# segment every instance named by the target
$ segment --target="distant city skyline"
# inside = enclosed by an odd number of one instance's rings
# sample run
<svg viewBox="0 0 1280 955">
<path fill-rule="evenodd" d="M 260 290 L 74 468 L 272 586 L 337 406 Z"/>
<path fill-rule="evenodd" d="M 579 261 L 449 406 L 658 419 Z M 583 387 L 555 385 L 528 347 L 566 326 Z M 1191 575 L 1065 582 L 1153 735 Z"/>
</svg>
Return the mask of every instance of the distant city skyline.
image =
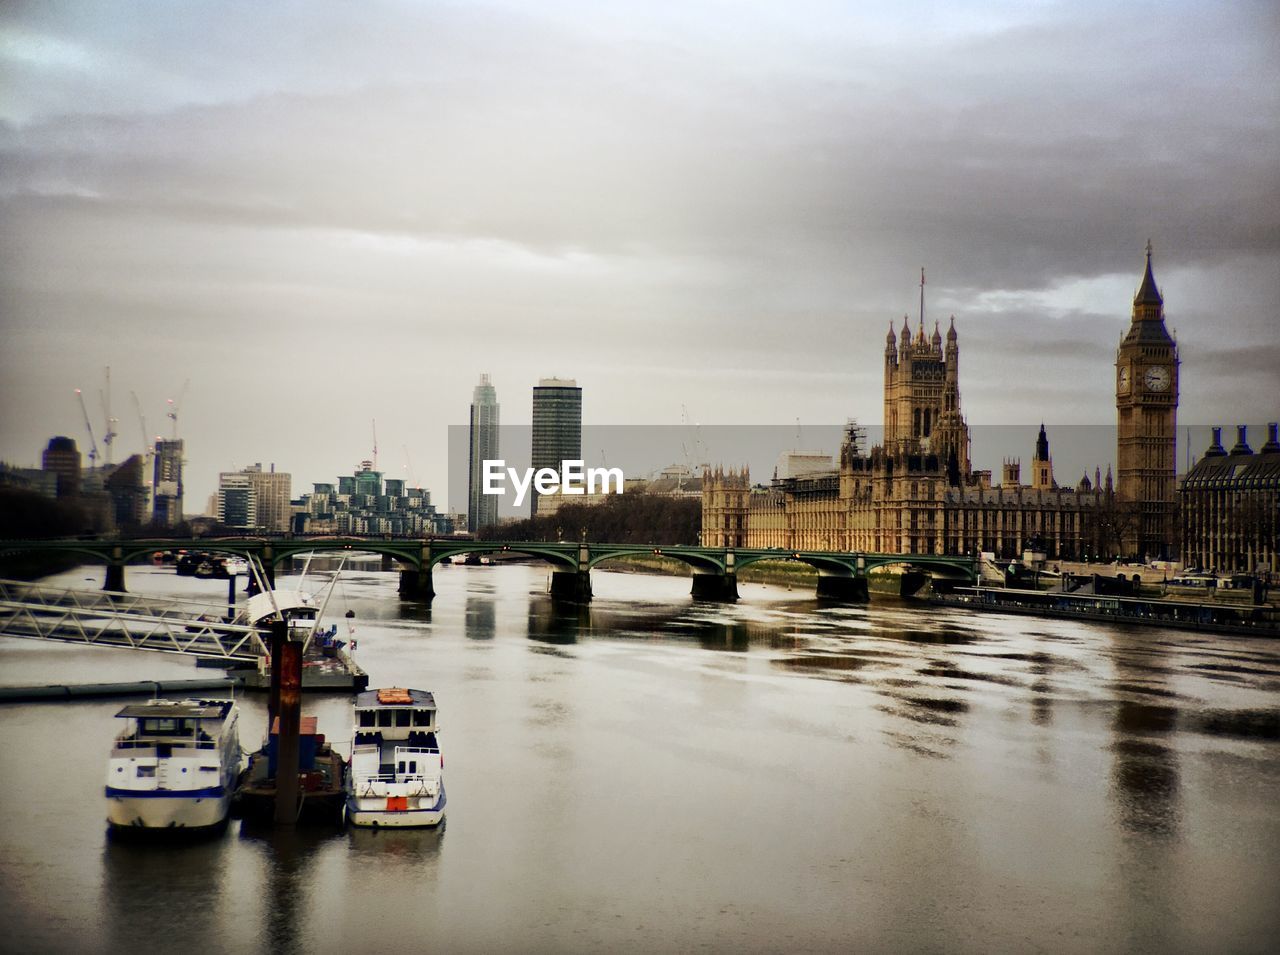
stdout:
<svg viewBox="0 0 1280 955">
<path fill-rule="evenodd" d="M 941 3 L 752 5 L 492 4 L 315 3 L 305 10 L 234 2 L 219 5 L 14 3 L 0 8 L 0 395 L 0 461 L 35 467 L 51 435 L 90 448 L 74 389 L 81 388 L 98 442 L 112 430 L 116 462 L 154 447 L 156 435 L 184 441 L 184 511 L 201 510 L 222 472 L 273 459 L 306 486 L 372 455 L 369 419 L 377 419 L 382 469 L 448 498 L 447 429 L 468 424 L 468 394 L 482 371 L 503 394 L 507 421 L 531 421 L 530 382 L 544 369 L 564 368 L 591 392 L 585 425 L 827 425 L 880 418 L 879 352 L 889 322 L 916 315 L 920 266 L 927 267 L 926 327 L 953 314 L 966 341 L 966 411 L 972 426 L 1047 428 L 1059 449 L 1064 426 L 1114 426 L 1108 366 L 1126 326 L 1147 239 L 1153 240 L 1167 316 L 1181 355 L 1179 424 L 1263 427 L 1278 416 L 1280 291 L 1280 53 L 1280 12 L 1270 3 Z"/>
</svg>

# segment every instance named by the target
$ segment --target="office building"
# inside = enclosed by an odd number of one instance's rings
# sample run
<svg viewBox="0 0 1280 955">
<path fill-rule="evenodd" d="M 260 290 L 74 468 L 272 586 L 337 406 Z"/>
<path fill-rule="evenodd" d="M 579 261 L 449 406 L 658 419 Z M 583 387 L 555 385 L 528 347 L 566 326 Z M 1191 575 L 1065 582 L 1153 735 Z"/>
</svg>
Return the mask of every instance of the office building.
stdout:
<svg viewBox="0 0 1280 955">
<path fill-rule="evenodd" d="M 219 523 L 229 528 L 252 530 L 258 529 L 256 500 L 256 488 L 248 476 L 241 473 L 225 473 L 220 476 L 219 487 L 217 493 L 217 516 Z"/>
<path fill-rule="evenodd" d="M 582 389 L 571 379 L 546 378 L 541 380 L 533 390 L 532 421 L 532 457 L 531 464 L 535 471 L 547 467 L 562 472 L 562 462 L 569 460 L 582 460 Z M 539 512 L 539 496 L 535 489 L 530 489 L 531 515 L 536 516 Z"/>
<path fill-rule="evenodd" d="M 73 439 L 61 435 L 50 439 L 46 448 L 42 455 L 42 470 L 53 472 L 56 476 L 56 496 L 60 498 L 78 496 L 81 489 L 81 456 Z"/>
<path fill-rule="evenodd" d="M 265 473 L 259 463 L 237 472 L 224 472 L 219 475 L 218 509 L 219 521 L 229 527 L 257 530 L 272 533 L 283 533 L 290 530 L 292 513 L 291 498 L 291 474 L 275 471 L 274 465 Z"/>
</svg>

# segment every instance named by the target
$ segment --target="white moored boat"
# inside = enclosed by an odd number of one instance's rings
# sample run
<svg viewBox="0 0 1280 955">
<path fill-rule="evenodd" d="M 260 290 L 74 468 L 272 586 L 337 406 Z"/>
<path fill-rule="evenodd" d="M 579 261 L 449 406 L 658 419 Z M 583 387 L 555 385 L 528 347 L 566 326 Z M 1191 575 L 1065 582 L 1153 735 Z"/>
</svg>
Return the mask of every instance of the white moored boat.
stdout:
<svg viewBox="0 0 1280 955">
<path fill-rule="evenodd" d="M 116 716 L 129 722 L 115 739 L 108 765 L 105 791 L 108 822 L 113 829 L 160 829 L 207 830 L 225 825 L 241 759 L 237 705 L 231 700 L 156 700 L 125 706 Z"/>
<path fill-rule="evenodd" d="M 429 827 L 438 825 L 444 818 L 446 800 L 434 697 L 430 692 L 414 689 L 386 688 L 359 693 L 356 699 L 352 756 L 348 767 L 346 813 L 348 821 L 355 826 L 406 827 Z"/>
</svg>

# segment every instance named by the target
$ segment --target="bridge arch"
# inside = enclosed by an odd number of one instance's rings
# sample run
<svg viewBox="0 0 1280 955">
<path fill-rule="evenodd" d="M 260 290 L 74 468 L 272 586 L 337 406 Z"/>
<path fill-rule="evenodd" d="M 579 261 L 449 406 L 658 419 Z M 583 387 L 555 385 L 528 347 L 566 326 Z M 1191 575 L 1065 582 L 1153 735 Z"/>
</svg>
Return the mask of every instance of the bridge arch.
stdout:
<svg viewBox="0 0 1280 955">
<path fill-rule="evenodd" d="M 977 572 L 971 561 L 963 558 L 928 555 L 877 555 L 866 560 L 868 571 L 897 566 L 903 567 L 900 582 L 900 592 L 903 597 L 912 596 L 932 580 L 936 589 L 942 589 L 941 580 L 954 585 L 959 583 L 972 584 L 977 583 Z"/>
<path fill-rule="evenodd" d="M 597 545 L 592 548 L 588 564 L 589 569 L 615 559 L 638 556 L 647 557 L 658 557 L 676 561 L 692 568 L 695 574 L 726 574 L 727 563 L 723 554 L 689 551 L 678 545 L 669 546 L 655 545 Z"/>
<path fill-rule="evenodd" d="M 578 570 L 578 545 L 567 542 L 509 542 L 455 541 L 443 542 L 435 540 L 430 542 L 428 564 L 431 568 L 446 558 L 451 558 L 467 554 L 515 554 L 541 558 L 560 570 Z"/>
</svg>

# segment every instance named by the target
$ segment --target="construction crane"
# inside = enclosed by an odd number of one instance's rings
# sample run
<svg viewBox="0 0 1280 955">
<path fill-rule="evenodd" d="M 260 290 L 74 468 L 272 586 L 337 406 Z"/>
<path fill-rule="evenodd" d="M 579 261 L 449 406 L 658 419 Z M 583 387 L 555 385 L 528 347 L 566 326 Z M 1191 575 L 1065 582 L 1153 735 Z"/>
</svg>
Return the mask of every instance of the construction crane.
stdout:
<svg viewBox="0 0 1280 955">
<path fill-rule="evenodd" d="M 143 482 L 145 486 L 150 487 L 152 480 L 152 466 L 154 451 L 154 444 L 150 439 L 140 402 L 135 392 L 131 391 L 130 394 L 138 419 L 143 442 L 144 464 Z"/>
<path fill-rule="evenodd" d="M 376 419 L 372 419 L 372 433 L 373 437 L 372 458 L 373 470 L 377 472 L 378 464 L 377 460 L 378 456 L 378 449 L 376 429 Z"/>
<path fill-rule="evenodd" d="M 172 421 L 172 432 L 173 438 L 176 442 L 178 435 L 178 417 L 181 404 L 185 396 L 189 383 L 189 379 L 184 382 L 177 400 L 171 399 L 167 399 L 167 403 L 169 407 L 167 415 Z"/>
<path fill-rule="evenodd" d="M 109 466 L 112 462 L 112 444 L 118 433 L 115 429 L 119 419 L 111 416 L 110 366 L 105 366 L 105 391 L 99 390 L 99 397 L 106 424 L 106 428 L 103 438 L 105 461 Z"/>
<path fill-rule="evenodd" d="M 410 481 L 410 487 L 419 487 L 412 463 L 407 444 L 402 445 L 406 461 L 406 468 Z"/>
<path fill-rule="evenodd" d="M 82 393 L 80 389 L 75 389 L 75 394 L 79 403 L 90 442 L 90 449 L 88 453 L 90 464 L 91 471 L 98 456 L 98 451 L 92 428 L 90 419 L 84 401 Z"/>
</svg>

